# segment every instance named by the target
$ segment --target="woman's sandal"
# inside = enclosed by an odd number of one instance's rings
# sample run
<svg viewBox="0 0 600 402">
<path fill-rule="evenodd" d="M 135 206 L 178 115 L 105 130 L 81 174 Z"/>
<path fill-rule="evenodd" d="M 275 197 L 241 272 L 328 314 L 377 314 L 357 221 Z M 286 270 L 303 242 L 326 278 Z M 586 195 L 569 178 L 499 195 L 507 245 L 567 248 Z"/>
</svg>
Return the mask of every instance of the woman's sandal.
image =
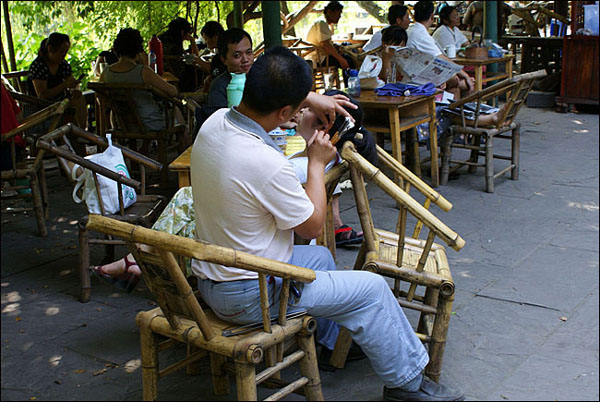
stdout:
<svg viewBox="0 0 600 402">
<path fill-rule="evenodd" d="M 129 293 L 135 288 L 140 279 L 140 276 L 134 273 L 129 271 L 130 266 L 138 266 L 134 259 L 133 263 L 127 259 L 127 255 L 123 259 L 125 263 L 125 270 L 122 274 L 114 275 L 108 274 L 103 271 L 103 266 L 97 266 L 91 269 L 92 273 L 101 279 L 126 291 Z"/>
<path fill-rule="evenodd" d="M 346 225 L 342 225 L 341 227 L 335 230 L 335 239 L 337 247 L 349 245 L 361 244 L 363 240 L 363 236 L 362 232 L 358 233 L 350 227 Z"/>
</svg>

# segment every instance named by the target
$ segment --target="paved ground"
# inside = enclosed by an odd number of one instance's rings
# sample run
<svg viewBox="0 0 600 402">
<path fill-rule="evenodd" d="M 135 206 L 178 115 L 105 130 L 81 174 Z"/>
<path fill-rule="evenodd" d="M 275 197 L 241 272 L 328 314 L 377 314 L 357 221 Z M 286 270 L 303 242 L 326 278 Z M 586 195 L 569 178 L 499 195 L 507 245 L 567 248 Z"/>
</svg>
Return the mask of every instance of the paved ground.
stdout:
<svg viewBox="0 0 600 402">
<path fill-rule="evenodd" d="M 483 192 L 483 171 L 473 175 L 464 174 L 438 190 L 455 205 L 448 214 L 436 210 L 436 215 L 468 242 L 461 252 L 448 251 L 457 290 L 441 381 L 462 389 L 469 400 L 599 400 L 598 310 L 598 251 L 599 211 L 598 188 L 598 114 L 558 114 L 550 110 L 524 108 L 520 115 L 522 127 L 520 181 L 498 178 L 494 195 Z M 1 258 L 2 266 L 1 399 L 8 400 L 134 400 L 141 398 L 139 342 L 134 319 L 136 312 L 154 307 L 143 283 L 131 294 L 122 293 L 93 279 L 91 303 L 79 304 L 78 293 L 76 221 L 85 211 L 70 200 L 71 189 L 62 176 L 50 177 L 51 217 L 48 239 L 38 238 L 33 216 L 2 212 Z M 324 394 L 328 400 L 381 400 L 382 385 L 367 361 L 349 362 L 345 370 L 322 374 Z M 160 400 L 232 400 L 236 393 L 220 399 L 212 394 L 207 365 L 200 376 L 171 375 L 160 380 Z M 397 212 L 393 203 L 371 183 L 368 189 L 376 222 L 379 227 L 393 225 Z M 345 191 L 342 197 L 343 220 L 359 227 L 351 191 Z M 357 249 L 339 250 L 338 268 L 352 267 Z M 184 352 L 180 348 L 162 355 L 168 361 Z M 100 258 L 99 250 L 93 256 Z"/>
</svg>

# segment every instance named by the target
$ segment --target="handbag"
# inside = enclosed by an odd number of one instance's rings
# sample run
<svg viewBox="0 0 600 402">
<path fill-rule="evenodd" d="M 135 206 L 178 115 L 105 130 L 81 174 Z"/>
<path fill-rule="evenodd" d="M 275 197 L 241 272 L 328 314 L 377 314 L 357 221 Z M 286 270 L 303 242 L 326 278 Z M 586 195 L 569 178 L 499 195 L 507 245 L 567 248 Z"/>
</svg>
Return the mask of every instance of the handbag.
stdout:
<svg viewBox="0 0 600 402">
<path fill-rule="evenodd" d="M 90 170 L 76 164 L 73 168 L 72 175 L 75 185 L 72 196 L 76 203 L 86 202 L 89 213 L 102 214 L 94 180 L 93 174 Z M 107 134 L 108 146 L 104 152 L 86 156 L 85 158 L 105 168 L 130 178 L 121 150 L 112 144 L 111 134 Z M 104 209 L 107 214 L 114 214 L 120 210 L 119 204 L 118 183 L 111 179 L 98 174 L 97 176 L 98 184 L 102 198 Z M 122 190 L 124 209 L 132 205 L 137 201 L 137 195 L 134 189 L 128 186 L 122 185 Z M 76 194 L 83 186 L 83 193 L 81 198 Z"/>
</svg>

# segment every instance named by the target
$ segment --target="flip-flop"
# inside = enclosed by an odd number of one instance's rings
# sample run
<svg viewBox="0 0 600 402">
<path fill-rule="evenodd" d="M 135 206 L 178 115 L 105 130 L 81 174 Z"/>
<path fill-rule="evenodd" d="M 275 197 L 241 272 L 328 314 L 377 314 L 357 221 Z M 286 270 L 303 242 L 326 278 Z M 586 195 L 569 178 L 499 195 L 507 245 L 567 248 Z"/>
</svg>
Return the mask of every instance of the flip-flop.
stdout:
<svg viewBox="0 0 600 402">
<path fill-rule="evenodd" d="M 342 225 L 341 227 L 335 230 L 335 234 L 336 246 L 341 246 L 361 244 L 363 240 L 363 236 L 362 232 L 357 233 L 350 227 L 346 225 Z M 349 231 L 349 237 L 347 234 Z"/>
<path fill-rule="evenodd" d="M 137 266 L 135 260 L 132 262 L 128 260 L 126 255 L 123 259 L 125 263 L 125 270 L 123 273 L 116 275 L 111 275 L 103 271 L 104 266 L 96 266 L 91 268 L 91 272 L 96 276 L 105 281 L 130 293 L 136 286 L 140 279 L 140 276 L 134 273 L 129 271 L 130 266 Z"/>
</svg>

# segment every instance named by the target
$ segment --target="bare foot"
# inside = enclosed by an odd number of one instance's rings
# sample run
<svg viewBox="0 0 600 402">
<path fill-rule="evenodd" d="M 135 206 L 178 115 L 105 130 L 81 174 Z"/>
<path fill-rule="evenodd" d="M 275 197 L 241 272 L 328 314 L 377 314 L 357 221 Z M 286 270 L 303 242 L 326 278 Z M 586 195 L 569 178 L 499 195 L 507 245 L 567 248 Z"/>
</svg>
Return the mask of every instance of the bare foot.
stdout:
<svg viewBox="0 0 600 402">
<path fill-rule="evenodd" d="M 129 272 L 135 275 L 141 275 L 141 271 L 135 262 L 134 258 L 133 258 L 132 254 L 128 254 L 126 257 L 118 260 L 112 263 L 108 264 L 102 266 L 102 272 L 107 275 L 111 276 L 115 276 L 125 273 L 126 267 L 125 258 L 132 263 L 129 267 Z"/>
</svg>

